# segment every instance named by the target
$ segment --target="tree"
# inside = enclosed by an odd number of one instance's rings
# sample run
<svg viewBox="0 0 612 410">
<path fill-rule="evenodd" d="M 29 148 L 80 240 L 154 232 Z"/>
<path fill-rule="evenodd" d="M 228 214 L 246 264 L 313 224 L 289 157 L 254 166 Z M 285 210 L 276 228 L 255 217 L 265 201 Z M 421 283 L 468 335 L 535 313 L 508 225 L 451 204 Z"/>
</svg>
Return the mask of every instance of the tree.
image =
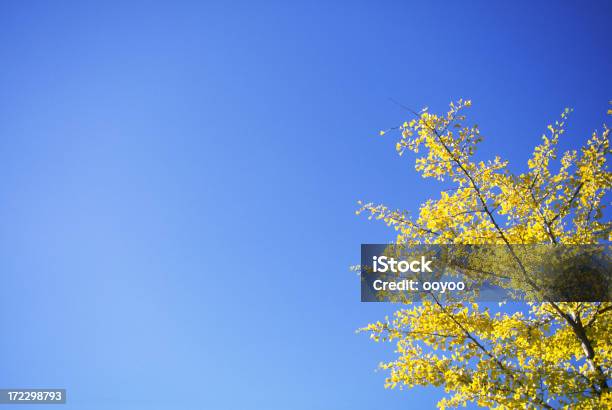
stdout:
<svg viewBox="0 0 612 410">
<path fill-rule="evenodd" d="M 369 325 L 361 330 L 369 332 L 372 340 L 395 342 L 397 358 L 380 366 L 389 371 L 385 387 L 442 386 L 449 395 L 438 403 L 439 408 L 456 407 L 471 402 L 497 409 L 532 408 L 612 408 L 611 378 L 612 342 L 612 302 L 544 302 L 523 304 L 515 313 L 492 312 L 490 308 L 463 302 L 445 304 L 432 297 L 420 303 L 409 303 L 390 318 Z M 498 157 L 486 162 L 475 160 L 475 150 L 482 139 L 477 125 L 466 125 L 465 112 L 472 102 L 459 100 L 444 115 L 410 111 L 414 118 L 397 128 L 401 136 L 396 146 L 399 155 L 411 151 L 421 155 L 416 160 L 416 169 L 424 177 L 451 182 L 452 188 L 443 190 L 438 199 L 431 199 L 422 204 L 416 217 L 411 217 L 407 211 L 391 209 L 383 205 L 363 202 L 357 213 L 366 212 L 370 218 L 380 219 L 397 231 L 397 244 L 498 244 L 509 247 L 513 244 L 587 244 L 610 243 L 612 223 L 604 218 L 606 195 L 612 184 L 612 173 L 607 170 L 606 157 L 610 154 L 609 129 L 605 125 L 600 133 L 594 132 L 581 150 L 571 150 L 558 157 L 557 145 L 571 110 L 565 108 L 560 120 L 551 125 L 528 161 L 528 171 L 518 175 L 509 171 L 508 162 Z"/>
</svg>

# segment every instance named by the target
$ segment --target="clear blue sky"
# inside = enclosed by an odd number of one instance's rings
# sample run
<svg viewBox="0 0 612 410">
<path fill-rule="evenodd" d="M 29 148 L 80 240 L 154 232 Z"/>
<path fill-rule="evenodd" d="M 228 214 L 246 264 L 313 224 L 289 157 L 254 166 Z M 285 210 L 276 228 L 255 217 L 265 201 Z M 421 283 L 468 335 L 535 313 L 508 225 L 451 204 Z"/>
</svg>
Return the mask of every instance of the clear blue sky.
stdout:
<svg viewBox="0 0 612 410">
<path fill-rule="evenodd" d="M 472 98 L 472 114 L 486 138 L 481 155 L 500 154 L 521 166 L 544 129 L 567 105 L 576 108 L 563 146 L 575 146 L 604 121 L 607 102 L 612 96 L 610 33 L 612 2 L 457 2 L 447 5 L 424 2 L 82 2 L 4 1 L 0 6 L 0 221 L 0 387 L 66 387 L 70 393 L 67 409 L 395 409 L 432 408 L 441 392 L 429 388 L 400 392 L 383 390 L 384 372 L 374 372 L 379 361 L 393 356 L 391 347 L 372 343 L 354 330 L 392 310 L 392 306 L 359 303 L 358 279 L 347 268 L 359 260 L 359 243 L 391 241 L 394 233 L 354 215 L 358 198 L 413 209 L 439 187 L 416 176 L 411 158 L 395 156 L 394 139 L 377 137 L 377 130 L 402 123 L 407 114 L 388 100 L 389 96 L 415 108 L 444 109 L 451 99 Z"/>
</svg>

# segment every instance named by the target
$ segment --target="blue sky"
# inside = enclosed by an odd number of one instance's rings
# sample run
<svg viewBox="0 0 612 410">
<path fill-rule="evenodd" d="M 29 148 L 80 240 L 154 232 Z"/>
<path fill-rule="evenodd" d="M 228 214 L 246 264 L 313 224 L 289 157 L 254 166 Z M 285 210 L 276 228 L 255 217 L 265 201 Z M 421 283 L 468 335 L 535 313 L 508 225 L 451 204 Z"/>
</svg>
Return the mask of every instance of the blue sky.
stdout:
<svg viewBox="0 0 612 410">
<path fill-rule="evenodd" d="M 354 330 L 392 311 L 392 306 L 359 303 L 359 281 L 347 268 L 359 260 L 359 244 L 391 241 L 393 232 L 353 215 L 359 198 L 414 210 L 440 187 L 415 174 L 411 157 L 396 157 L 393 137 L 379 138 L 377 131 L 403 122 L 407 115 L 389 97 L 415 108 L 445 109 L 449 101 L 463 97 L 475 102 L 471 114 L 486 136 L 480 155 L 501 154 L 519 170 L 546 127 L 567 105 L 576 108 L 562 146 L 575 147 L 603 122 L 612 91 L 609 33 L 611 2 L 474 2 L 466 3 L 392 2 L 28 2 L 3 2 L 0 6 L 0 172 L 0 275 L 1 387 L 66 387 L 69 395 L 68 409 L 396 409 L 432 407 L 442 393 L 432 388 L 400 392 L 383 390 L 384 372 L 374 372 L 379 361 L 392 357 L 392 347 L 372 343 Z"/>
</svg>

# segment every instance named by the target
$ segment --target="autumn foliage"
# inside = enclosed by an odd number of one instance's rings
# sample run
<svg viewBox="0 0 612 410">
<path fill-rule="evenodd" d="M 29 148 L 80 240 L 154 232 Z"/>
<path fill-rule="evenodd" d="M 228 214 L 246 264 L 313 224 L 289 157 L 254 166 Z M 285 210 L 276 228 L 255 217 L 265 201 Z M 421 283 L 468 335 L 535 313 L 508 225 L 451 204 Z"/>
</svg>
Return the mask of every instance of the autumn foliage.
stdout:
<svg viewBox="0 0 612 410">
<path fill-rule="evenodd" d="M 424 302 L 406 305 L 392 317 L 364 328 L 374 340 L 395 342 L 397 358 L 380 366 L 388 371 L 386 387 L 442 386 L 449 395 L 438 403 L 439 408 L 457 407 L 470 402 L 497 409 L 536 408 L 612 408 L 611 378 L 612 344 L 612 302 L 570 302 L 513 303 L 514 311 L 485 308 L 475 303 L 443 303 L 433 298 Z M 517 175 L 509 170 L 507 161 L 499 157 L 486 161 L 476 161 L 476 148 L 482 140 L 478 126 L 467 124 L 465 112 L 472 102 L 462 100 L 451 104 L 448 112 L 438 115 L 427 111 L 411 112 L 413 117 L 396 129 L 400 135 L 396 148 L 400 155 L 411 151 L 417 155 L 416 170 L 424 177 L 437 179 L 452 184 L 451 188 L 443 190 L 438 198 L 424 202 L 413 218 L 408 211 L 392 209 L 380 204 L 362 203 L 359 211 L 383 222 L 397 230 L 397 244 L 497 244 L 510 247 L 515 244 L 551 244 L 568 245 L 610 243 L 612 223 L 604 217 L 607 194 L 612 184 L 612 174 L 607 170 L 606 159 L 610 152 L 608 127 L 593 133 L 581 149 L 557 153 L 558 141 L 564 133 L 571 109 L 564 110 L 560 119 L 551 125 L 527 162 L 527 171 Z M 535 286 L 527 280 L 523 285 L 527 288 Z"/>
</svg>

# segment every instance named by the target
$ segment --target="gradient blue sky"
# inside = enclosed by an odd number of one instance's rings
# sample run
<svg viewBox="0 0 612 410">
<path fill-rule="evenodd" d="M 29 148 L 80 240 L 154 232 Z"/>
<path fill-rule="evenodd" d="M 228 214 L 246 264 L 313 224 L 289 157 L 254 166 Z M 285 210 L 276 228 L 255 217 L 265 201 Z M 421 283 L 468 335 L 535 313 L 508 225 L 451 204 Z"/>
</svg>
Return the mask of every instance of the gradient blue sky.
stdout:
<svg viewBox="0 0 612 410">
<path fill-rule="evenodd" d="M 67 409 L 384 409 L 431 408 L 441 394 L 438 390 L 384 391 L 384 372 L 374 372 L 379 361 L 393 356 L 391 347 L 372 343 L 355 329 L 392 311 L 392 306 L 359 303 L 358 279 L 347 268 L 359 260 L 359 243 L 388 242 L 394 233 L 354 215 L 358 198 L 413 209 L 439 188 L 415 174 L 411 158 L 395 156 L 393 137 L 378 138 L 377 130 L 402 123 L 407 114 L 387 99 L 391 97 L 416 108 L 444 109 L 451 99 L 472 98 L 472 115 L 486 136 L 481 155 L 501 154 L 521 167 L 547 125 L 568 105 L 575 108 L 563 146 L 574 147 L 605 120 L 607 101 L 612 98 L 610 34 L 611 2 L 452 2 L 195 2 L 81 2 L 3 1 L 0 6 L 0 219 L 0 369 L 1 387 L 66 387 L 70 393 Z"/>
</svg>

